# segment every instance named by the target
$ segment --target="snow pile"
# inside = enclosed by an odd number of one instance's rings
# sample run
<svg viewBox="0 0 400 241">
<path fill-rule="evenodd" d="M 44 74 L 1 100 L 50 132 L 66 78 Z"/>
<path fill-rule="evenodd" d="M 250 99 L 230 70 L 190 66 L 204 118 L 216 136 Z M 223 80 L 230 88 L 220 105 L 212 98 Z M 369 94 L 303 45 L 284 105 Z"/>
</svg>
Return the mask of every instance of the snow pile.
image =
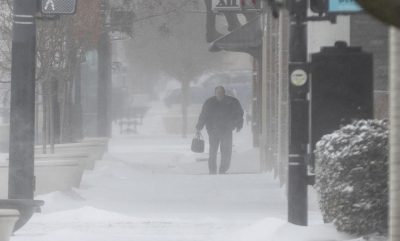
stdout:
<svg viewBox="0 0 400 241">
<path fill-rule="evenodd" d="M 350 240 L 355 237 L 336 231 L 335 227 L 331 224 L 314 225 L 308 227 L 298 226 L 291 224 L 279 219 L 272 218 L 268 218 L 253 225 L 234 234 L 232 240 L 235 241 L 266 241 L 264 240 L 273 241 L 315 241 Z"/>
<path fill-rule="evenodd" d="M 368 234 L 376 232 L 383 233 L 387 232 L 388 188 L 388 122 L 376 120 L 361 120 L 348 125 L 329 135 L 324 136 L 321 141 L 317 144 L 316 153 L 316 188 L 320 197 L 320 205 L 325 222 L 333 222 L 338 230 L 353 234 Z"/>
<path fill-rule="evenodd" d="M 60 226 L 69 226 L 69 227 L 77 225 L 84 226 L 89 223 L 92 226 L 98 226 L 107 227 L 111 225 L 120 224 L 127 224 L 132 223 L 137 221 L 136 219 L 123 215 L 112 212 L 107 211 L 94 208 L 95 207 L 86 206 L 81 208 L 71 210 L 56 212 L 44 215 L 38 215 L 38 218 L 35 220 L 36 224 L 41 223 L 45 225 L 53 224 L 55 223 Z M 55 219 L 58 222 L 54 222 Z"/>
<path fill-rule="evenodd" d="M 80 188 L 68 191 L 56 192 L 36 197 L 36 199 L 46 201 L 41 214 L 36 214 L 29 223 L 12 237 L 11 241 L 161 241 L 324 241 L 364 240 L 337 231 L 333 224 L 323 224 L 318 205 L 310 202 L 309 213 L 309 227 L 300 227 L 287 223 L 287 202 L 285 191 L 274 178 L 273 174 L 259 173 L 258 150 L 253 149 L 251 143 L 251 127 L 247 125 L 241 133 L 235 134 L 233 160 L 229 175 L 209 176 L 207 161 L 198 161 L 190 151 L 190 138 L 185 139 L 162 132 L 161 117 L 163 112 L 162 105 L 153 105 L 140 129 L 140 133 L 135 135 L 114 135 L 110 143 L 108 152 L 102 160 L 98 161 L 94 170 L 85 172 Z M 314 198 L 314 193 L 310 187 L 310 201 Z M 379 240 L 369 239 L 369 241 L 385 241 Z"/>
<path fill-rule="evenodd" d="M 348 240 L 351 241 L 388 241 L 388 238 L 384 236 L 376 234 L 371 234 L 373 235 L 370 235 L 356 239 L 352 240 Z"/>
</svg>

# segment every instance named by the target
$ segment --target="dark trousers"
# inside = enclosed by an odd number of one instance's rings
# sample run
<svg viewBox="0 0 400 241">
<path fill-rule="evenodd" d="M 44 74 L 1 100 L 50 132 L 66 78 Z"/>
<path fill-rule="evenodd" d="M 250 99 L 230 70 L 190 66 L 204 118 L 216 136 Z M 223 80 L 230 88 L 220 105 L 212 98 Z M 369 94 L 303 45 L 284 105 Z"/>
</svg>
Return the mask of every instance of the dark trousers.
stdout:
<svg viewBox="0 0 400 241">
<path fill-rule="evenodd" d="M 219 170 L 219 173 L 223 174 L 227 172 L 230 166 L 231 159 L 232 153 L 232 131 L 227 131 L 220 133 L 217 132 L 213 133 L 209 133 L 209 143 L 210 147 L 209 154 L 209 168 L 210 174 L 217 174 L 217 157 L 219 146 L 221 151 L 221 162 Z"/>
</svg>

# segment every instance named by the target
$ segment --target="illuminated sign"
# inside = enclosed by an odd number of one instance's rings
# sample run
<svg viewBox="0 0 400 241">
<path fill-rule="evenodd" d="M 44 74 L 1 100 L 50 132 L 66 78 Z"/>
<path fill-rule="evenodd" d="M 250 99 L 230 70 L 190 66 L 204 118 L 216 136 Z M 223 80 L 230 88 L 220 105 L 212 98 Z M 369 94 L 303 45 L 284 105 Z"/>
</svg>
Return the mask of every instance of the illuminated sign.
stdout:
<svg viewBox="0 0 400 241">
<path fill-rule="evenodd" d="M 333 12 L 331 13 L 337 12 L 346 13 L 359 12 L 363 10 L 360 6 L 356 1 L 357 0 L 329 0 L 328 12 Z"/>
</svg>

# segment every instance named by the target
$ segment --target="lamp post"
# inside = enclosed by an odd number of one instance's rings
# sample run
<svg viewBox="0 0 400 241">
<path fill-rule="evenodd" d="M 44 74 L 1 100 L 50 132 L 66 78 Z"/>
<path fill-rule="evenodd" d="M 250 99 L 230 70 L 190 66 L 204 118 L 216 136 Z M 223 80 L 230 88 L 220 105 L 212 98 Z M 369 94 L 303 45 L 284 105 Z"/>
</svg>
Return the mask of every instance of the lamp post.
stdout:
<svg viewBox="0 0 400 241">
<path fill-rule="evenodd" d="M 10 139 L 9 162 L 9 199 L 33 199 L 35 182 L 34 173 L 34 130 L 35 116 L 34 112 L 35 108 L 35 79 L 36 57 L 36 28 L 35 17 L 37 10 L 37 2 L 30 0 L 15 0 L 13 8 L 13 27 L 12 50 L 11 79 L 11 98 L 10 121 Z"/>
<path fill-rule="evenodd" d="M 45 203 L 42 201 L 33 201 L 35 188 L 34 166 L 35 116 L 35 95 L 36 51 L 36 17 L 38 13 L 38 7 L 41 3 L 43 15 L 49 14 L 53 16 L 64 14 L 74 14 L 76 7 L 76 0 L 36 0 L 14 0 L 13 5 L 13 28 L 11 58 L 12 56 L 11 69 L 11 95 L 10 118 L 10 136 L 9 159 L 9 183 L 8 194 L 9 200 L 0 200 L 0 208 L 11 209 L 17 209 L 20 213 L 20 217 L 15 226 L 14 230 L 21 228 L 31 217 L 37 209 Z"/>
<path fill-rule="evenodd" d="M 307 163 L 306 163 L 308 143 L 309 112 L 308 91 L 309 87 L 307 71 L 307 26 L 306 21 L 308 4 L 306 0 L 291 0 L 290 15 L 289 76 L 290 122 L 290 130 L 288 174 L 288 221 L 294 224 L 306 226 L 308 218 L 307 192 L 308 182 Z"/>
</svg>

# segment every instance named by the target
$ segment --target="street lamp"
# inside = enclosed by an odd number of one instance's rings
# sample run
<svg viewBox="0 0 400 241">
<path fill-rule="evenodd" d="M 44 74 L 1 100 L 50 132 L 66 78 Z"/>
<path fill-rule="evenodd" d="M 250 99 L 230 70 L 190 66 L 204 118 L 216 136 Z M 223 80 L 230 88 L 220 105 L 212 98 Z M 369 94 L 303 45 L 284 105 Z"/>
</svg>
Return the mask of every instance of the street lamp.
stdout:
<svg viewBox="0 0 400 241">
<path fill-rule="evenodd" d="M 0 200 L 0 208 L 8 208 L 12 207 L 20 211 L 21 217 L 17 226 L 18 228 L 28 221 L 33 213 L 43 202 L 38 201 L 33 201 L 35 188 L 34 163 L 35 97 L 36 67 L 36 20 L 38 12 L 38 7 L 40 4 L 45 14 L 57 15 L 64 14 L 71 14 L 75 12 L 76 4 L 76 0 L 44 0 L 40 2 L 32 0 L 14 0 L 12 9 L 13 15 L 12 55 L 11 72 L 11 97 L 10 120 L 9 175 L 9 200 Z"/>
</svg>

